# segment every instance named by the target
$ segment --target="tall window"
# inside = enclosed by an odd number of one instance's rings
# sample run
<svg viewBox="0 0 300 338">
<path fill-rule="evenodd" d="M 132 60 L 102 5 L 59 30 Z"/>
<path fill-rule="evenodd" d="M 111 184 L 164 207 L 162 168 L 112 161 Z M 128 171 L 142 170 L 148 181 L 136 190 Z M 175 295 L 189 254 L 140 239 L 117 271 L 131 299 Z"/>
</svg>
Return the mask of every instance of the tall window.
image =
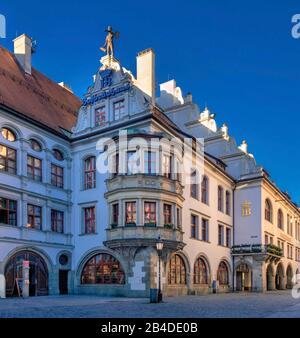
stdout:
<svg viewBox="0 0 300 338">
<path fill-rule="evenodd" d="M 265 204 L 265 220 L 266 220 L 272 223 L 273 219 L 273 213 L 271 201 L 268 199 L 266 199 Z"/>
<path fill-rule="evenodd" d="M 222 212 L 224 211 L 224 189 L 220 186 L 218 186 L 218 210 Z"/>
<path fill-rule="evenodd" d="M 120 263 L 117 259 L 112 256 L 108 254 L 101 253 L 91 258 L 86 264 L 83 269 L 81 277 L 81 284 L 125 284 L 125 274 L 122 268 Z"/>
<path fill-rule="evenodd" d="M 103 106 L 101 107 L 96 109 L 95 112 L 95 124 L 96 128 L 98 126 L 103 126 L 106 122 L 106 116 L 105 107 Z"/>
<path fill-rule="evenodd" d="M 287 232 L 291 237 L 293 234 L 293 226 L 292 217 L 289 215 L 287 215 Z"/>
<path fill-rule="evenodd" d="M 60 233 L 64 233 L 64 212 L 52 209 L 51 212 L 51 230 L 54 232 Z"/>
<path fill-rule="evenodd" d="M 222 261 L 219 266 L 217 276 L 218 280 L 220 285 L 228 285 L 229 283 L 229 275 L 228 268 L 226 263 Z"/>
<path fill-rule="evenodd" d="M 84 208 L 84 233 L 87 234 L 95 234 L 96 232 L 96 222 L 95 211 L 95 207 L 87 207 L 89 208 Z"/>
<path fill-rule="evenodd" d="M 144 202 L 144 222 L 145 224 L 149 224 L 156 225 L 156 202 Z"/>
<path fill-rule="evenodd" d="M 0 145 L 0 171 L 4 171 L 12 174 L 16 174 L 17 169 L 16 150 L 10 148 L 2 145 Z"/>
<path fill-rule="evenodd" d="M 144 166 L 145 174 L 152 175 L 156 175 L 157 173 L 157 162 L 156 158 L 157 156 L 156 152 L 152 152 L 146 151 L 145 154 L 144 161 Z"/>
<path fill-rule="evenodd" d="M 162 172 L 163 176 L 168 177 L 166 178 L 171 178 L 171 157 L 169 155 L 165 155 L 165 153 L 162 158 Z"/>
<path fill-rule="evenodd" d="M 169 204 L 164 204 L 163 208 L 164 216 L 164 225 L 171 225 L 172 223 L 172 206 Z"/>
<path fill-rule="evenodd" d="M 202 218 L 201 236 L 202 241 L 208 242 L 209 240 L 209 224 L 207 219 Z"/>
<path fill-rule="evenodd" d="M 203 176 L 202 182 L 201 185 L 201 199 L 202 203 L 207 204 L 208 204 L 208 180 L 207 176 Z"/>
<path fill-rule="evenodd" d="M 113 115 L 114 121 L 115 121 L 119 120 L 123 118 L 125 114 L 125 104 L 124 100 L 122 100 L 115 102 L 113 105 Z"/>
<path fill-rule="evenodd" d="M 277 222 L 278 228 L 282 229 L 283 231 L 284 225 L 284 220 L 283 213 L 281 209 L 278 210 L 277 218 Z"/>
<path fill-rule="evenodd" d="M 29 155 L 27 157 L 27 176 L 32 179 L 41 182 L 42 180 L 42 162 L 41 160 Z"/>
<path fill-rule="evenodd" d="M 177 207 L 176 210 L 177 224 L 177 228 L 180 229 L 181 229 L 182 225 L 182 212 L 181 208 Z"/>
<path fill-rule="evenodd" d="M 112 205 L 112 223 L 115 227 L 116 226 L 119 224 L 119 203 L 116 203 Z"/>
<path fill-rule="evenodd" d="M 226 191 L 226 214 L 230 216 L 231 212 L 231 195 L 229 191 Z"/>
<path fill-rule="evenodd" d="M 226 247 L 229 247 L 227 248 L 231 247 L 231 230 L 232 229 L 228 228 L 226 230 Z"/>
<path fill-rule="evenodd" d="M 220 225 L 218 227 L 218 245 L 223 246 L 224 246 L 224 226 Z"/>
<path fill-rule="evenodd" d="M 54 164 L 52 164 L 51 167 L 51 184 L 59 188 L 63 188 L 64 186 L 64 170 L 63 168 L 58 166 Z"/>
<path fill-rule="evenodd" d="M 133 175 L 137 173 L 139 171 L 137 170 L 139 163 L 138 164 L 138 159 L 137 152 L 136 151 L 127 151 L 127 175 Z"/>
<path fill-rule="evenodd" d="M 198 216 L 194 215 L 191 215 L 191 238 L 196 239 L 198 239 L 198 223 L 199 221 Z"/>
<path fill-rule="evenodd" d="M 42 207 L 29 204 L 27 206 L 28 222 L 27 222 L 30 226 L 31 228 L 41 230 L 42 222 Z"/>
<path fill-rule="evenodd" d="M 14 142 L 16 141 L 16 137 L 15 133 L 11 130 L 7 128 L 2 128 L 1 135 L 2 133 L 3 138 L 10 142 Z"/>
<path fill-rule="evenodd" d="M 126 220 L 125 218 L 126 225 L 130 224 L 134 224 L 135 225 L 137 220 L 136 215 L 137 217 L 136 202 L 126 202 L 125 206 L 126 212 Z"/>
<path fill-rule="evenodd" d="M 202 258 L 198 258 L 195 263 L 194 266 L 194 284 L 208 284 L 208 274 L 207 267 L 205 262 Z"/>
<path fill-rule="evenodd" d="M 12 200 L 3 198 L 0 197 L 0 223 L 13 226 L 17 226 L 17 201 Z"/>
<path fill-rule="evenodd" d="M 96 186 L 96 158 L 93 156 L 88 158 L 84 161 L 84 186 L 85 190 L 94 189 Z"/>
<path fill-rule="evenodd" d="M 169 262 L 168 280 L 168 284 L 171 285 L 182 285 L 186 284 L 186 268 L 183 260 L 179 255 L 175 254 L 176 255 L 173 255 Z"/>
<path fill-rule="evenodd" d="M 197 171 L 195 170 L 194 169 L 191 173 L 191 183 L 190 187 L 191 191 L 191 197 L 198 199 L 199 195 L 199 189 L 197 175 Z"/>
</svg>

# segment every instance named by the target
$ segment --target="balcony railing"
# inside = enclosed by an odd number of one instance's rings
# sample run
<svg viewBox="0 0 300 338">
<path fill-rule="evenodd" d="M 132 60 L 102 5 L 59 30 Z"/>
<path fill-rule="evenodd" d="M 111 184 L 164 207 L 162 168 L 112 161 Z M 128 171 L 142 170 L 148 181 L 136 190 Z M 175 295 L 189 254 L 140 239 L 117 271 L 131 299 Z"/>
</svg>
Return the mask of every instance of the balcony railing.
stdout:
<svg viewBox="0 0 300 338">
<path fill-rule="evenodd" d="M 268 254 L 273 256 L 282 257 L 283 255 L 283 250 L 280 248 L 276 246 L 271 244 L 267 245 L 258 244 L 254 244 L 252 245 L 241 245 L 233 246 L 232 249 L 232 253 L 233 255 L 252 254 Z"/>
</svg>

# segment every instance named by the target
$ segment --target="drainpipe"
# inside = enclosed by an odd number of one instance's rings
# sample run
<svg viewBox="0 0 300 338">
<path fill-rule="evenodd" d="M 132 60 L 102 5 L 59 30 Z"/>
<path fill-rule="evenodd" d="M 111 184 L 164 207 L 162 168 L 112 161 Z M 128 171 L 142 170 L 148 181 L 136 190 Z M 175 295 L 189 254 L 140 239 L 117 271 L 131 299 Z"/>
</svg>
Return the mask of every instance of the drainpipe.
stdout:
<svg viewBox="0 0 300 338">
<path fill-rule="evenodd" d="M 235 243 L 235 198 L 236 184 L 233 190 L 233 206 L 232 210 L 233 220 L 233 238 L 232 240 L 233 244 L 234 247 Z M 233 265 L 232 274 L 232 284 L 233 292 L 235 292 L 235 256 L 232 256 L 232 267 Z"/>
</svg>

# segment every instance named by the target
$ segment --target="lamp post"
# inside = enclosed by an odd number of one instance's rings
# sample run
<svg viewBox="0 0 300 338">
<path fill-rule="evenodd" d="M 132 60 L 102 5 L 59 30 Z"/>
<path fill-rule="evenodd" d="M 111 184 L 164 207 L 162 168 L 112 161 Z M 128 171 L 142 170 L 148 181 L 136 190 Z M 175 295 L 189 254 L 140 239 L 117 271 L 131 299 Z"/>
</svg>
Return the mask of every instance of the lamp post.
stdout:
<svg viewBox="0 0 300 338">
<path fill-rule="evenodd" d="M 158 252 L 159 264 L 159 278 L 158 285 L 159 283 L 158 290 L 158 302 L 161 302 L 162 300 L 161 282 L 161 259 L 163 247 L 164 245 L 159 235 L 158 242 L 156 244 L 157 254 Z"/>
</svg>

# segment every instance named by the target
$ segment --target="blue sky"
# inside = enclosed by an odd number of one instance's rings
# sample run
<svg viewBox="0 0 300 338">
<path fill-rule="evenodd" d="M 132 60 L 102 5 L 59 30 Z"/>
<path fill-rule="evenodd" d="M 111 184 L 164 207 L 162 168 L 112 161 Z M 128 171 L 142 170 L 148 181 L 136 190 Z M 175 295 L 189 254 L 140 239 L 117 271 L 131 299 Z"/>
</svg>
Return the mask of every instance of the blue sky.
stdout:
<svg viewBox="0 0 300 338">
<path fill-rule="evenodd" d="M 103 43 L 105 37 L 104 30 L 108 24 L 121 32 L 121 39 L 117 42 L 116 55 L 125 67 L 135 72 L 135 57 L 138 51 L 151 47 L 155 49 L 157 60 L 157 80 L 158 84 L 174 77 L 185 94 L 192 91 L 194 99 L 203 109 L 206 102 L 211 111 L 217 114 L 218 125 L 227 122 L 231 135 L 236 137 L 238 144 L 245 138 L 249 145 L 249 151 L 255 155 L 257 162 L 265 167 L 281 189 L 290 193 L 293 199 L 300 203 L 299 153 L 300 111 L 300 40 L 293 39 L 291 35 L 292 24 L 291 19 L 294 14 L 300 13 L 300 2 L 296 0 L 227 0 L 143 1 L 139 0 L 89 1 L 74 1 L 52 0 L 45 3 L 39 0 L 14 1 L 2 0 L 0 6 L 0 14 L 5 14 L 7 21 L 7 38 L 0 41 L 7 48 L 12 49 L 12 40 L 16 35 L 27 33 L 38 41 L 38 49 L 33 61 L 34 66 L 57 82 L 64 81 L 70 85 L 78 96 L 82 96 L 92 81 L 92 76 L 97 69 L 101 55 L 99 48 Z"/>
</svg>

